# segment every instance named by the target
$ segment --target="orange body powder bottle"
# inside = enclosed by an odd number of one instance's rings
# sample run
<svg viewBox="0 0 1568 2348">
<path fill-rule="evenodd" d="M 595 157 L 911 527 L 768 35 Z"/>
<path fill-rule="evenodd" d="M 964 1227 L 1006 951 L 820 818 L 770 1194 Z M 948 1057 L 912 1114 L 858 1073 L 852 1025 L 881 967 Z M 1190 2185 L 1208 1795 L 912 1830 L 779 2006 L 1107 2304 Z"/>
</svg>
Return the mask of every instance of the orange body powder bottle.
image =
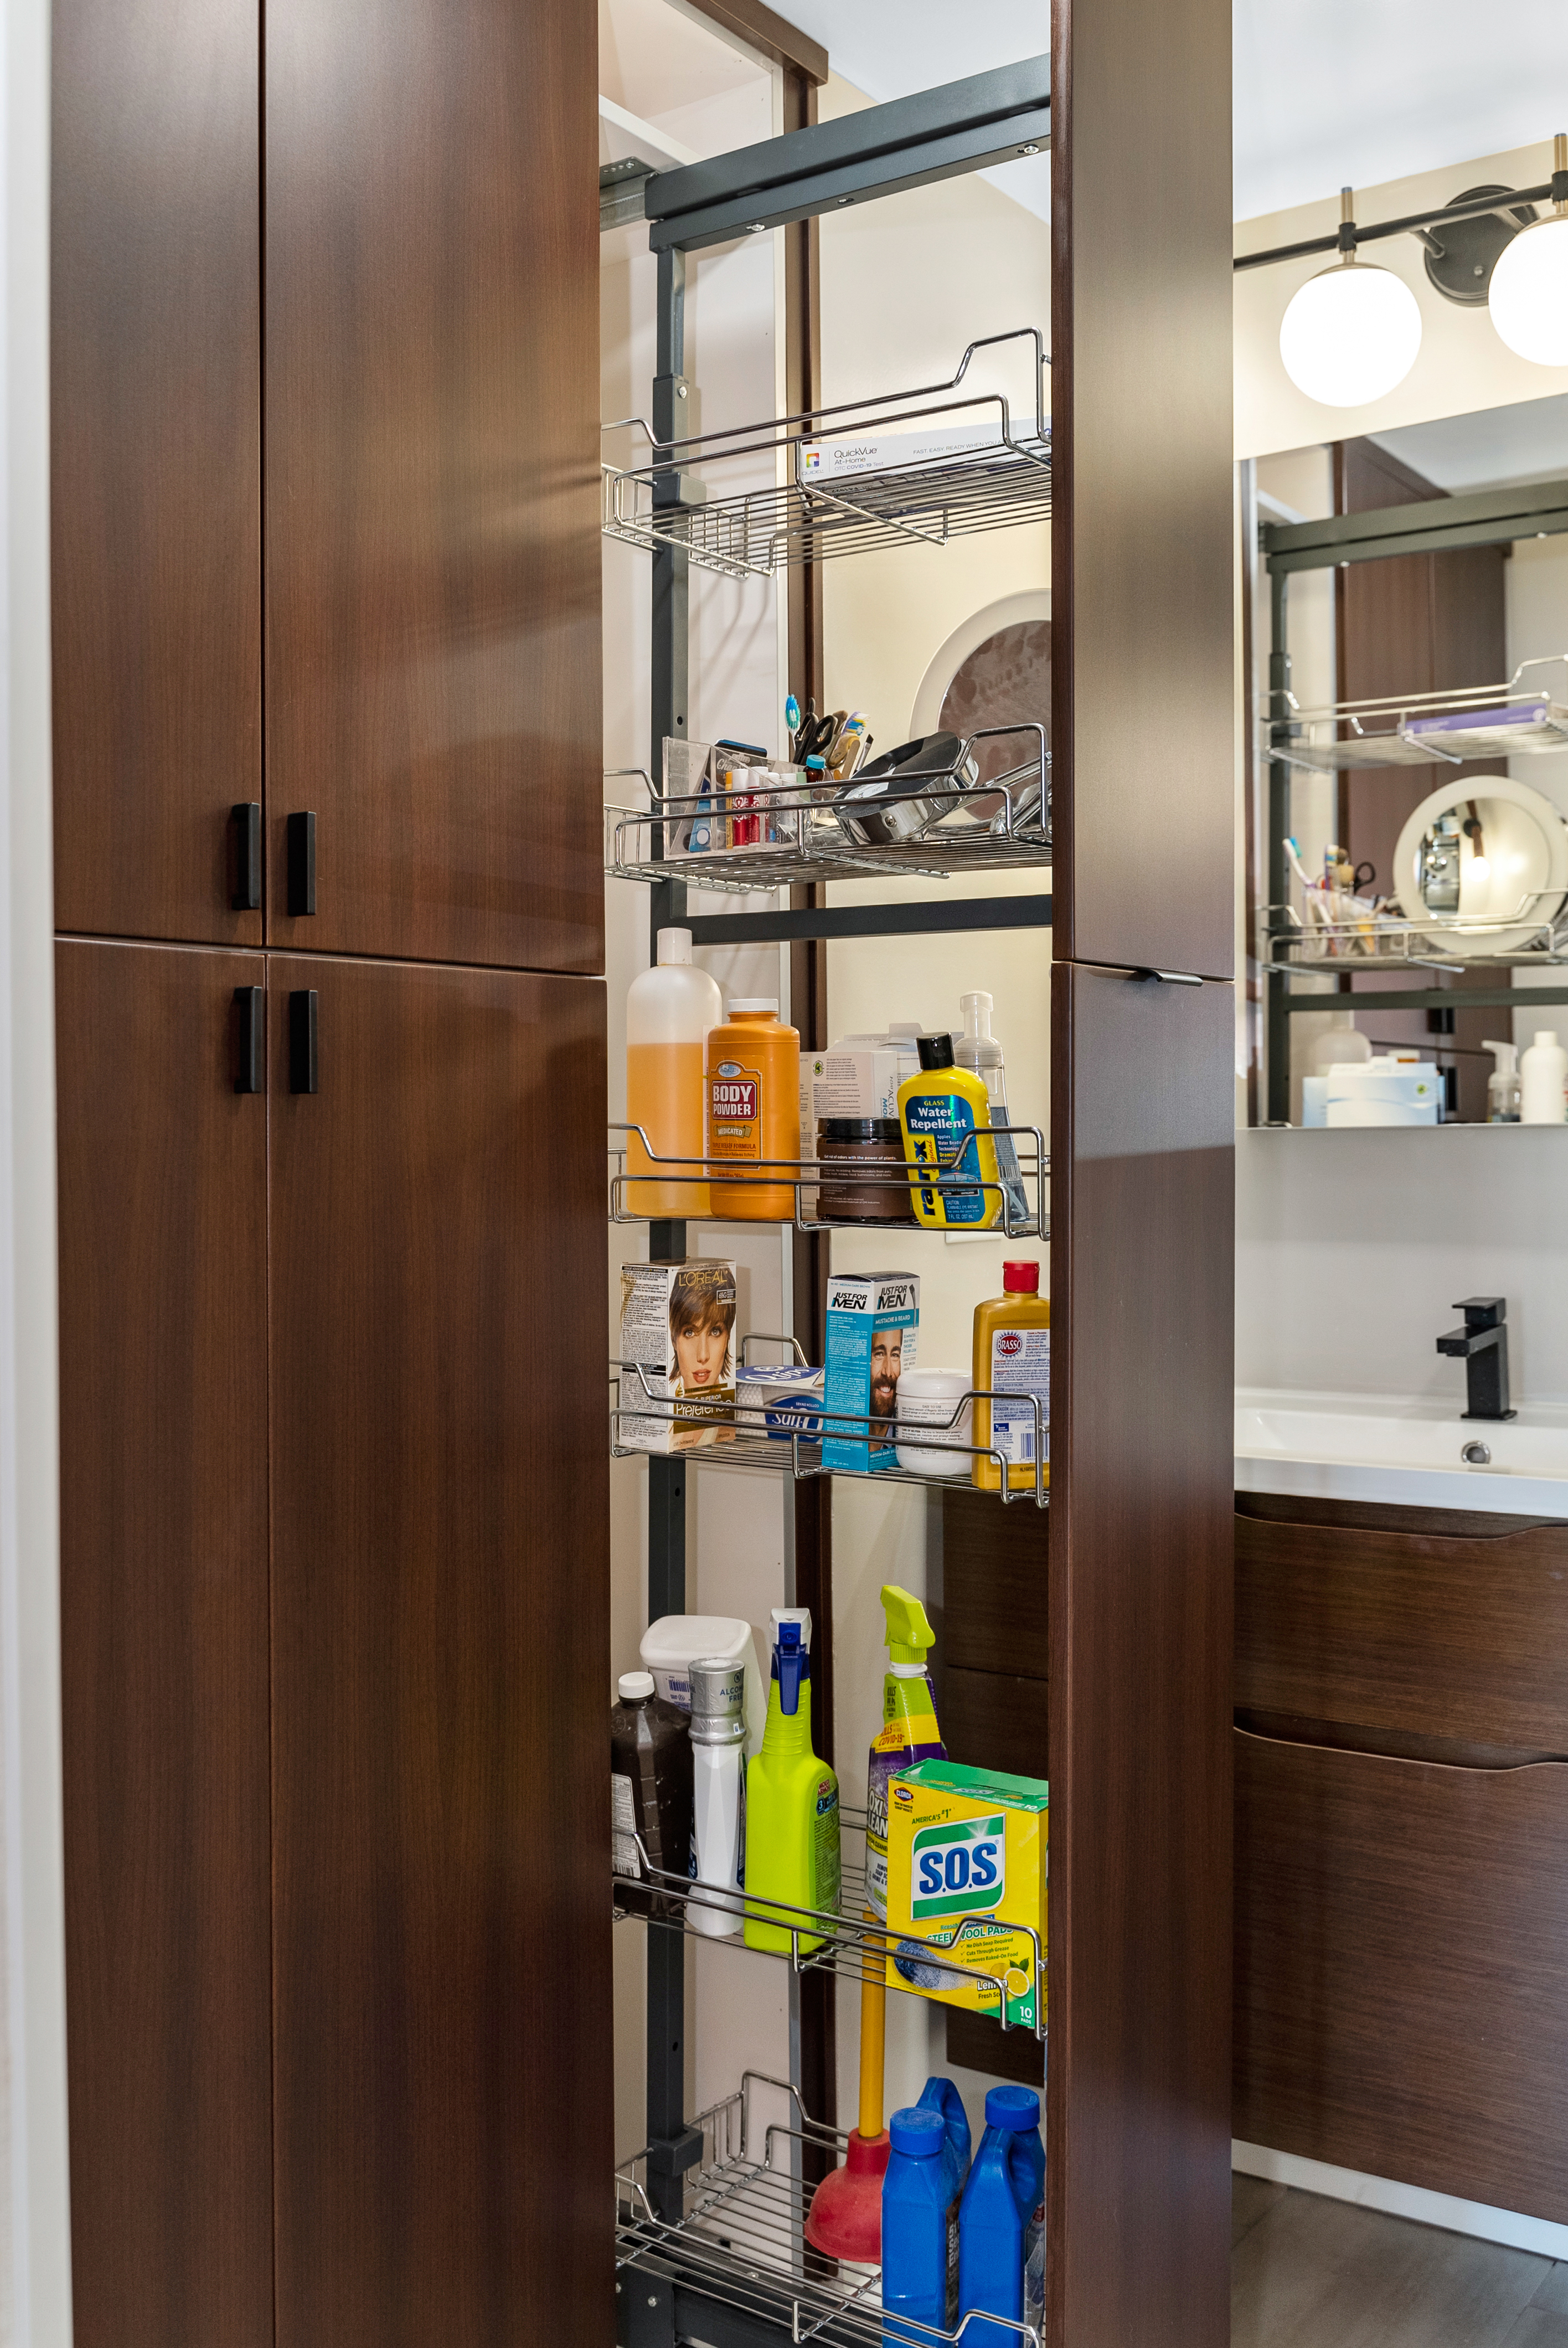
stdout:
<svg viewBox="0 0 1568 2348">
<path fill-rule="evenodd" d="M 766 1179 L 767 1161 L 797 1161 L 800 1154 L 798 1031 L 780 1021 L 775 999 L 738 999 L 732 1002 L 726 1020 L 709 1033 L 705 1045 L 707 1155 L 712 1169 L 729 1162 L 746 1180 L 712 1182 L 712 1213 L 714 1219 L 771 1220 L 794 1219 L 797 1189 L 786 1169 L 776 1182 Z"/>
</svg>

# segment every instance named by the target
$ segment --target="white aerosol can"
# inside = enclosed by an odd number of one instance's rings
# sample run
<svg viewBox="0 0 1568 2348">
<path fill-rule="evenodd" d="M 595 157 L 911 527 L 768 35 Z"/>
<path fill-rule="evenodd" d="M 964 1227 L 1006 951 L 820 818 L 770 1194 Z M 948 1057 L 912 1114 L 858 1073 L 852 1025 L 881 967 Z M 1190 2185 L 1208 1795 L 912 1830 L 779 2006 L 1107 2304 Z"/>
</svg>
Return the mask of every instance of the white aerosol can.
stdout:
<svg viewBox="0 0 1568 2348">
<path fill-rule="evenodd" d="M 740 1893 L 743 1883 L 744 1807 L 745 1676 L 743 1663 L 713 1658 L 693 1662 L 690 1667 L 692 1699 L 691 1735 L 693 1766 L 692 1897 L 687 1909 L 693 1930 L 712 1937 L 733 1936 L 743 1927 Z"/>
</svg>

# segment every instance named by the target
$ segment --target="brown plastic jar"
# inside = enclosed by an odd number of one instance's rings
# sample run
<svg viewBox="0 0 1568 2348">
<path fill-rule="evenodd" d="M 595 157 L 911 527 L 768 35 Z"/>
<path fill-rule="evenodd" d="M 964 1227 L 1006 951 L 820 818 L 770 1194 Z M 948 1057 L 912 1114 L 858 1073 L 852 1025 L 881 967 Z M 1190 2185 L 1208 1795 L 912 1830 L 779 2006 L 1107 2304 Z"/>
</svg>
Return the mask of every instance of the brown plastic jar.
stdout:
<svg viewBox="0 0 1568 2348">
<path fill-rule="evenodd" d="M 896 1118 L 834 1118 L 822 1120 L 818 1125 L 817 1157 L 822 1172 L 819 1191 L 819 1214 L 825 1221 L 909 1225 L 915 1221 L 900 1126 Z"/>
</svg>

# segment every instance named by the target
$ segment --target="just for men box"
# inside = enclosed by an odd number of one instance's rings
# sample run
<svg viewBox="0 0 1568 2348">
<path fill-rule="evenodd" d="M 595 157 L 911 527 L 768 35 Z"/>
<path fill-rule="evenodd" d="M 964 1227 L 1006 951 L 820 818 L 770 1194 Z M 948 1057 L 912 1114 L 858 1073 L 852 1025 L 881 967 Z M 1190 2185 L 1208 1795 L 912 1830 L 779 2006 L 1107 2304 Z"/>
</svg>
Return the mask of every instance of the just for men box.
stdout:
<svg viewBox="0 0 1568 2348">
<path fill-rule="evenodd" d="M 919 1277 L 902 1271 L 859 1275 L 833 1274 L 827 1284 L 825 1357 L 823 1467 L 830 1470 L 873 1471 L 896 1468 L 896 1433 L 890 1423 L 884 1437 L 873 1423 L 896 1419 L 899 1377 L 917 1359 Z M 852 1415 L 834 1425 L 834 1410 Z"/>
<path fill-rule="evenodd" d="M 1047 1782 L 927 1759 L 898 1772 L 888 1785 L 888 1984 L 1000 2020 L 1005 1994 L 1007 2023 L 1034 2029 L 1041 2015 L 1044 1989 L 1036 1969 L 1046 1950 L 1049 1793 Z"/>
</svg>

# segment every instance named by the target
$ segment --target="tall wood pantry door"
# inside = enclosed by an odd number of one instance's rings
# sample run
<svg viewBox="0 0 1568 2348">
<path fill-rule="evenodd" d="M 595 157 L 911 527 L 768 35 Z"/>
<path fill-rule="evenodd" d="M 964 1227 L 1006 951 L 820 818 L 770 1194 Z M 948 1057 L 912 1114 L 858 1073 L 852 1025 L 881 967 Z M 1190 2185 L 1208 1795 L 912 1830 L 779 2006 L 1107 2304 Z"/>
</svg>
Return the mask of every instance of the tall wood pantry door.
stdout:
<svg viewBox="0 0 1568 2348">
<path fill-rule="evenodd" d="M 610 1910 L 607 1894 L 604 1741 L 609 1655 L 603 1336 L 608 1313 L 603 1221 L 604 998 L 601 982 L 276 955 L 271 959 L 271 1330 L 278 2348 L 463 2348 L 611 2336 Z M 305 1092 L 300 1038 L 313 997 L 316 1091 Z"/>
<path fill-rule="evenodd" d="M 66 932 L 254 945 L 263 942 L 260 868 L 249 873 L 235 806 L 261 810 L 260 9 L 256 0 L 58 0 L 52 19 L 51 470 L 54 812 L 56 927 Z"/>
<path fill-rule="evenodd" d="M 63 1738 L 73 2277 L 77 2348 L 272 2348 L 271 1867 L 269 1737 L 265 1094 L 235 1092 L 250 994 L 265 980 L 261 953 L 68 941 L 56 947 L 60 1333 Z"/>
</svg>

